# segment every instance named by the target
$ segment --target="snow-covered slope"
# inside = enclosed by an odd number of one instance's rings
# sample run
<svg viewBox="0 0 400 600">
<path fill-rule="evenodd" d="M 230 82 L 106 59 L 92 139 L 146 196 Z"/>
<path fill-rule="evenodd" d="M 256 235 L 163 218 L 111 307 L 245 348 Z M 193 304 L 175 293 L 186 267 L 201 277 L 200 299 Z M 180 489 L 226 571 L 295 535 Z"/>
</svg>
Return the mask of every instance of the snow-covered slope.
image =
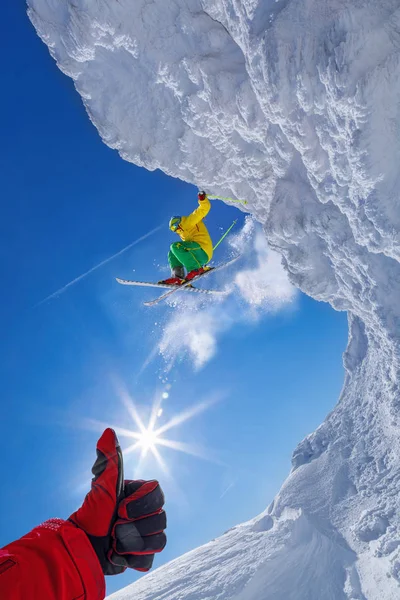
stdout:
<svg viewBox="0 0 400 600">
<path fill-rule="evenodd" d="M 308 294 L 349 313 L 349 344 L 345 356 L 346 379 L 339 404 L 318 430 L 298 445 L 293 454 L 293 470 L 266 514 L 158 570 L 112 598 L 143 600 L 157 599 L 180 600 L 326 600 L 388 600 L 400 597 L 399 339 L 400 293 L 399 184 L 400 142 L 400 0 L 134 0 L 28 0 L 30 18 L 62 70 L 73 78 L 90 116 L 105 142 L 118 150 L 124 159 L 188 180 L 216 194 L 247 198 L 251 212 L 262 222 L 270 245 L 280 252 L 293 283 Z"/>
</svg>

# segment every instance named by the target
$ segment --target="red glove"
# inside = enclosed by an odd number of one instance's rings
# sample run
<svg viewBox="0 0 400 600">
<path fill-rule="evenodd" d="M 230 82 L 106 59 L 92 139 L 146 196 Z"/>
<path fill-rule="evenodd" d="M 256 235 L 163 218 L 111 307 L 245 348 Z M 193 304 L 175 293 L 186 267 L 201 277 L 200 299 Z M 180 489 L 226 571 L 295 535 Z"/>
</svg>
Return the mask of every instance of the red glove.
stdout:
<svg viewBox="0 0 400 600">
<path fill-rule="evenodd" d="M 115 432 L 111 429 L 106 429 L 97 443 L 97 458 L 92 469 L 93 477 L 91 490 L 87 495 L 81 508 L 71 515 L 69 520 L 86 533 L 97 555 L 105 575 L 113 575 L 123 572 L 127 567 L 146 572 L 151 568 L 155 553 L 159 552 L 165 547 L 166 539 L 164 532 L 166 525 L 166 516 L 162 508 L 164 501 L 164 495 L 157 481 L 123 481 L 123 458 Z"/>
<path fill-rule="evenodd" d="M 204 191 L 200 191 L 198 194 L 198 200 L 201 201 L 205 200 L 206 198 L 206 193 Z"/>
</svg>

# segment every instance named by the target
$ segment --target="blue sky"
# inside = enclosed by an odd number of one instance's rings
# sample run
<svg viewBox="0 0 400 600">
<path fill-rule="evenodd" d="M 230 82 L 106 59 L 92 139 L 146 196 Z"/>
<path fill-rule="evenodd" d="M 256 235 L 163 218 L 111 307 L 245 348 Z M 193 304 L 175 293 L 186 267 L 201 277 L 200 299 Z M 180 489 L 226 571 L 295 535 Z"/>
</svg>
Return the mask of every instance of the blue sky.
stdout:
<svg viewBox="0 0 400 600">
<path fill-rule="evenodd" d="M 275 313 L 262 312 L 257 319 L 237 318 L 241 305 L 224 305 L 218 310 L 230 312 L 233 322 L 218 334 L 218 352 L 201 370 L 195 370 L 190 360 L 177 358 L 168 373 L 165 360 L 157 354 L 141 374 L 141 367 L 160 340 L 164 327 L 185 308 L 164 304 L 152 309 L 141 306 L 155 291 L 118 287 L 114 276 L 152 280 L 160 275 L 172 237 L 166 226 L 171 214 L 186 214 L 196 205 L 196 188 L 157 172 L 151 173 L 124 162 L 100 140 L 69 80 L 59 71 L 25 15 L 24 5 L 7 0 L 1 34 L 10 56 L 2 71 L 2 212 L 0 241 L 2 290 L 1 305 L 0 375 L 3 393 L 0 445 L 4 459 L 0 513 L 0 545 L 5 544 L 51 516 L 67 517 L 81 501 L 89 483 L 97 434 L 90 426 L 89 419 L 128 428 L 135 427 L 119 396 L 121 387 L 133 398 L 141 415 L 147 419 L 153 400 L 168 391 L 160 423 L 215 395 L 219 402 L 167 433 L 167 437 L 207 449 L 211 462 L 168 449 L 160 449 L 171 474 L 170 478 L 149 458 L 140 475 L 160 478 L 167 496 L 169 546 L 156 560 L 158 565 L 216 536 L 232 526 L 256 515 L 270 502 L 289 471 L 291 453 L 296 443 L 319 424 L 337 400 L 344 379 L 341 358 L 347 339 L 347 316 L 300 294 L 292 304 Z M 88 276 L 57 297 L 38 305 L 44 298 L 162 223 L 166 227 Z M 244 214 L 217 202 L 207 222 L 214 238 L 237 217 L 242 227 Z M 107 581 L 109 593 L 131 582 L 136 576 L 131 573 Z M 132 452 L 126 460 L 126 476 L 134 475 L 138 454 Z M 222 260 L 228 255 L 226 246 L 215 259 Z"/>
</svg>

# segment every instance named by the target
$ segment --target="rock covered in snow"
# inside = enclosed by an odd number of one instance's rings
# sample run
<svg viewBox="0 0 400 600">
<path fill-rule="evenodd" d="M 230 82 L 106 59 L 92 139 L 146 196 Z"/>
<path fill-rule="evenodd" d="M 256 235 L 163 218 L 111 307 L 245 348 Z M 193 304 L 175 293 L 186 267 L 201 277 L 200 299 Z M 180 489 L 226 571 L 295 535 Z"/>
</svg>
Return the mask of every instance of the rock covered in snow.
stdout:
<svg viewBox="0 0 400 600">
<path fill-rule="evenodd" d="M 262 222 L 270 245 L 280 253 L 292 282 L 311 296 L 349 313 L 349 343 L 344 358 L 346 377 L 339 403 L 322 425 L 293 451 L 293 470 L 266 514 L 229 532 L 224 536 L 156 571 L 113 598 L 188 600 L 314 600 L 391 600 L 400 596 L 399 342 L 400 306 L 399 166 L 400 162 L 400 0 L 134 0 L 28 0 L 29 16 L 63 72 L 72 77 L 92 120 L 106 144 L 118 150 L 123 158 L 152 170 L 157 168 L 218 194 L 248 199 L 251 212 Z"/>
</svg>

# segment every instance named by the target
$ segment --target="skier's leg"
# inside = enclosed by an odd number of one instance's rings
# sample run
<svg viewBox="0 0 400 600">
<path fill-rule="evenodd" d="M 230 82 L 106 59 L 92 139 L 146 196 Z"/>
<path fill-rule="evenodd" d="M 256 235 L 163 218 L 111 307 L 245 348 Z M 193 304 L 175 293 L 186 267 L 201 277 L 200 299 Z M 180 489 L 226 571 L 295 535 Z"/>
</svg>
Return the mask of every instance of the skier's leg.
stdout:
<svg viewBox="0 0 400 600">
<path fill-rule="evenodd" d="M 187 266 L 188 271 L 186 277 L 186 281 L 189 281 L 202 274 L 206 271 L 207 267 L 205 266 L 209 262 L 209 258 L 205 251 L 197 243 L 193 242 L 188 245 L 187 249 L 193 260 L 196 264 L 197 263 L 195 267 L 193 263 L 191 266 L 195 268 L 190 268 Z"/>
<path fill-rule="evenodd" d="M 170 249 L 168 256 L 168 260 L 171 270 L 171 277 L 161 281 L 157 282 L 170 285 L 179 285 L 184 282 L 185 276 L 185 270 L 183 265 Z"/>
<path fill-rule="evenodd" d="M 185 271 L 184 266 L 170 249 L 168 256 L 168 260 L 171 270 L 171 275 L 172 277 L 176 277 L 182 279 L 184 279 L 185 275 Z"/>
<path fill-rule="evenodd" d="M 189 273 L 190 272 L 201 268 L 209 261 L 208 256 L 198 243 L 194 242 L 176 242 L 171 245 L 171 252 L 179 263 L 184 265 Z"/>
</svg>

